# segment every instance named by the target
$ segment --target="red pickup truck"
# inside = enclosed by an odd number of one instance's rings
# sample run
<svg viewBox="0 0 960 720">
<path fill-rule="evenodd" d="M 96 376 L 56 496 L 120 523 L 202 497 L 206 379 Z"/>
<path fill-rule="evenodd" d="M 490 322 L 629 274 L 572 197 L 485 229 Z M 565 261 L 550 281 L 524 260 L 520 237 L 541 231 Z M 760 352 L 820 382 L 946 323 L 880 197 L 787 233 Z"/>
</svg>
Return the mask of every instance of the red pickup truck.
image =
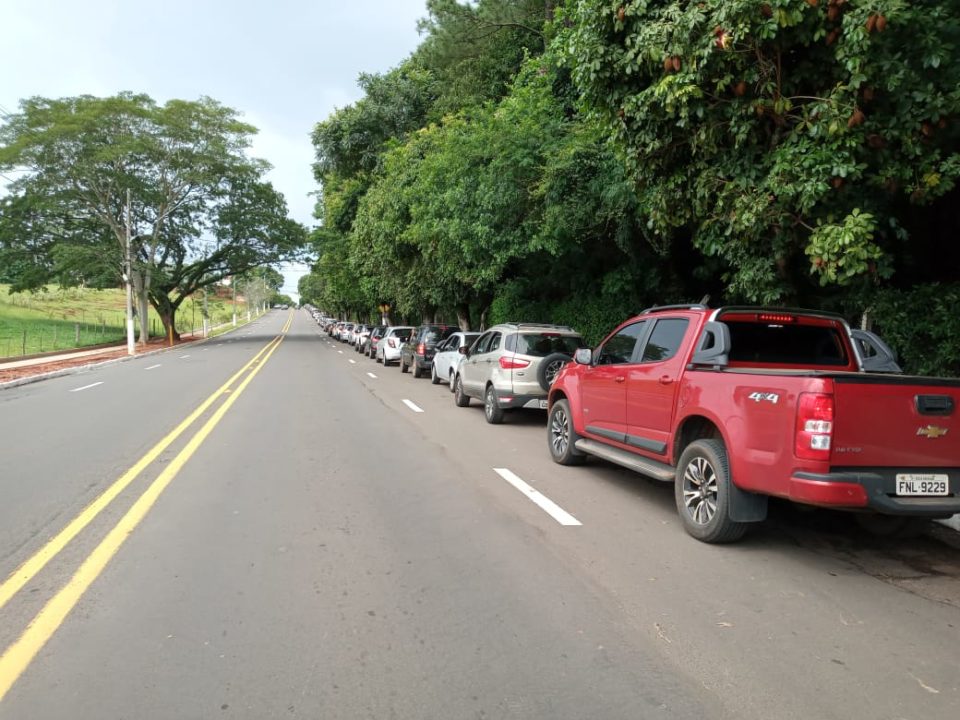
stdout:
<svg viewBox="0 0 960 720">
<path fill-rule="evenodd" d="M 548 443 L 553 460 L 563 465 L 579 464 L 589 454 L 674 484 L 677 507 L 687 532 L 704 542 L 728 542 L 741 538 L 750 523 L 765 520 L 770 495 L 810 505 L 898 516 L 943 518 L 960 512 L 960 380 L 899 375 L 892 352 L 874 335 L 850 328 L 840 315 L 801 310 L 687 305 L 652 308 L 616 327 L 596 349 L 580 349 L 549 390 Z"/>
</svg>

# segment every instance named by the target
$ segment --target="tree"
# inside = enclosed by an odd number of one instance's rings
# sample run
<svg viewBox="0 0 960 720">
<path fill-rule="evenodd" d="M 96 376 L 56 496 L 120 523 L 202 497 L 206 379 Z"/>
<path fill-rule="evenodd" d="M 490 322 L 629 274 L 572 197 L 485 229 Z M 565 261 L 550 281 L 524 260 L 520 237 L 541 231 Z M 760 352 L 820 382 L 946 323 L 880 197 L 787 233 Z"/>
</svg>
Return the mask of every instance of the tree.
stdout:
<svg viewBox="0 0 960 720">
<path fill-rule="evenodd" d="M 960 169 L 960 91 L 960 66 L 954 60 L 960 35 L 960 6 L 956 0 L 878 0 L 874 3 L 723 0 L 696 2 L 583 0 L 569 5 L 558 44 L 591 112 L 621 146 L 632 174 L 647 227 L 665 246 L 689 240 L 706 260 L 719 259 L 728 290 L 736 297 L 769 302 L 798 299 L 811 275 L 825 286 L 852 288 L 879 282 L 905 263 L 929 237 L 909 233 L 913 208 L 933 205 L 953 192 Z"/>
<path fill-rule="evenodd" d="M 22 102 L 20 112 L 10 116 L 0 130 L 0 171 L 21 170 L 24 174 L 8 187 L 23 211 L 3 221 L 2 232 L 6 249 L 44 246 L 43 261 L 24 268 L 17 278 L 28 287 L 52 280 L 74 282 L 78 279 L 58 275 L 56 257 L 77 257 L 85 247 L 91 263 L 99 254 L 101 270 L 107 267 L 120 277 L 126 234 L 126 197 L 131 197 L 132 279 L 140 299 L 141 339 L 147 338 L 147 302 L 157 309 L 170 336 L 175 337 L 175 312 L 186 295 L 226 277 L 294 256 L 306 237 L 302 228 L 288 219 L 283 197 L 261 179 L 268 166 L 245 155 L 254 128 L 240 121 L 236 112 L 206 97 L 194 102 L 173 100 L 160 107 L 149 96 L 124 93 L 107 99 L 88 96 L 59 99 L 32 98 Z"/>
</svg>

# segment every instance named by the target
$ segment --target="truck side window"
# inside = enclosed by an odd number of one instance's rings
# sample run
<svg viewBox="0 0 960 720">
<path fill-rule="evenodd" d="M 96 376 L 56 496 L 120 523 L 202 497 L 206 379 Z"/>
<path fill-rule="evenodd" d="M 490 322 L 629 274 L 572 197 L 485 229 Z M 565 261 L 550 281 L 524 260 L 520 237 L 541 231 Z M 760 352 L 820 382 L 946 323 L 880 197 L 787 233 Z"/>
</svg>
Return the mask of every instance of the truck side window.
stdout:
<svg viewBox="0 0 960 720">
<path fill-rule="evenodd" d="M 623 364 L 631 361 L 636 343 L 643 335 L 647 324 L 645 320 L 624 327 L 615 335 L 607 340 L 601 348 L 596 363 L 598 365 Z"/>
<path fill-rule="evenodd" d="M 680 348 L 689 324 L 689 320 L 684 318 L 668 318 L 658 320 L 644 349 L 641 362 L 661 362 L 672 358 Z"/>
</svg>

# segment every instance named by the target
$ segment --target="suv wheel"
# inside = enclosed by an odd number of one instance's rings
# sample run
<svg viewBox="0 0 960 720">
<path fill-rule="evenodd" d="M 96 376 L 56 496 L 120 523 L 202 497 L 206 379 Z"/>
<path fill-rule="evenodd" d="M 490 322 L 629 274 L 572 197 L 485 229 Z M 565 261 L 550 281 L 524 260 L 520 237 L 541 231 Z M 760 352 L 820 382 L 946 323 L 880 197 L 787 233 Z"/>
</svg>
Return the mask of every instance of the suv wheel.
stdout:
<svg viewBox="0 0 960 720">
<path fill-rule="evenodd" d="M 696 539 L 709 543 L 731 542 L 740 539 L 747 530 L 747 524 L 731 520 L 729 516 L 731 485 L 727 456 L 723 442 L 713 439 L 702 439 L 691 443 L 683 452 L 677 467 L 675 486 L 675 497 L 678 510 L 685 530 Z"/>
<path fill-rule="evenodd" d="M 571 357 L 562 353 L 554 353 L 544 358 L 540 363 L 537 372 L 537 380 L 543 390 L 548 391 L 562 368 L 571 360 Z"/>
<path fill-rule="evenodd" d="M 586 455 L 575 448 L 575 442 L 581 438 L 573 427 L 570 412 L 569 402 L 563 399 L 555 401 L 551 408 L 548 419 L 548 443 L 551 456 L 554 461 L 563 465 L 574 465 L 583 464 Z"/>
<path fill-rule="evenodd" d="M 459 407 L 467 407 L 470 403 L 470 397 L 463 391 L 462 379 L 458 374 L 455 379 L 454 388 L 454 396 L 455 404 Z"/>
<path fill-rule="evenodd" d="M 405 373 L 408 372 L 408 367 L 404 362 L 402 354 L 399 360 L 400 369 L 401 373 Z"/>
<path fill-rule="evenodd" d="M 413 373 L 414 378 L 420 378 L 424 376 L 424 371 L 421 367 L 418 360 L 414 358 L 412 363 Z"/>
<path fill-rule="evenodd" d="M 484 398 L 484 407 L 485 417 L 488 423 L 493 424 L 499 424 L 503 422 L 505 414 L 504 410 L 499 407 L 493 385 L 488 385 Z"/>
</svg>

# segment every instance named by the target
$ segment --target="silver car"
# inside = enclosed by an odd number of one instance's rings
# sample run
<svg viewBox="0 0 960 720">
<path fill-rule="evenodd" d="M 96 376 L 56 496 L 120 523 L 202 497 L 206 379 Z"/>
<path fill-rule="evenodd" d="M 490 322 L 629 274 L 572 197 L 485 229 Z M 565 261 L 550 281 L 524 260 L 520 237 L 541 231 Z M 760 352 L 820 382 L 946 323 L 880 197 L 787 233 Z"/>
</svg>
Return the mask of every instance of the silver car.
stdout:
<svg viewBox="0 0 960 720">
<path fill-rule="evenodd" d="M 507 323 L 492 327 L 477 339 L 469 349 L 460 348 L 464 358 L 455 373 L 454 387 L 455 403 L 462 408 L 468 406 L 471 398 L 483 399 L 486 421 L 496 425 L 502 422 L 506 410 L 517 408 L 546 408 L 548 390 L 562 367 L 571 360 L 576 350 L 586 345 L 579 333 L 567 326 L 525 323 Z"/>
<path fill-rule="evenodd" d="M 381 362 L 386 366 L 395 361 L 399 361 L 402 345 L 408 340 L 414 329 L 412 326 L 392 326 L 387 328 L 383 336 L 377 345 L 376 358 L 376 362 Z"/>
<path fill-rule="evenodd" d="M 453 391 L 456 371 L 465 356 L 459 352 L 460 347 L 469 347 L 480 336 L 480 332 L 455 332 L 438 346 L 432 362 L 431 379 L 434 384 L 444 382 L 448 383 L 451 391 Z"/>
</svg>

